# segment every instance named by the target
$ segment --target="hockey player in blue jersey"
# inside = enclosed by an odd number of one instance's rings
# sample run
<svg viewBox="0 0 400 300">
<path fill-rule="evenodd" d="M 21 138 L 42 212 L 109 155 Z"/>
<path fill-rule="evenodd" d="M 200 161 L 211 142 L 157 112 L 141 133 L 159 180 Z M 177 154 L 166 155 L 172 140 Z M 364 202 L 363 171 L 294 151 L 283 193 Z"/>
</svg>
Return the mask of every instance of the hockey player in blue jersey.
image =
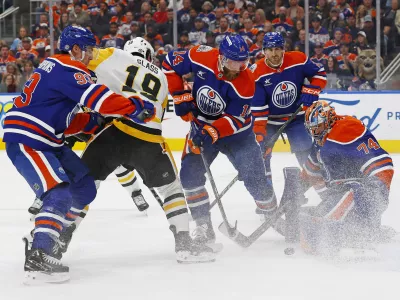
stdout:
<svg viewBox="0 0 400 300">
<path fill-rule="evenodd" d="M 195 238 L 196 242 L 211 244 L 215 241 L 215 234 L 213 230 L 209 210 L 210 206 L 208 193 L 205 187 L 205 168 L 198 147 L 202 147 L 207 161 L 210 165 L 220 152 L 226 155 L 239 174 L 239 180 L 243 181 L 259 208 L 267 212 L 273 212 L 276 208 L 276 203 L 273 199 L 272 186 L 266 175 L 263 165 L 262 156 L 252 131 L 252 117 L 250 108 L 255 89 L 252 73 L 247 67 L 249 60 L 249 52 L 247 44 L 240 35 L 226 36 L 221 43 L 219 50 L 203 45 L 197 46 L 188 51 L 173 51 L 169 53 L 163 63 L 163 68 L 168 80 L 169 90 L 174 99 L 175 113 L 183 119 L 191 122 L 191 130 L 187 136 L 180 173 L 180 178 L 191 213 L 197 225 Z M 181 76 L 188 73 L 194 73 L 193 90 L 186 90 Z"/>
<path fill-rule="evenodd" d="M 306 251 L 314 253 L 338 250 L 343 247 L 361 247 L 367 243 L 378 241 L 385 236 L 381 226 L 381 217 L 388 205 L 391 181 L 394 173 L 392 158 L 379 144 L 374 136 L 361 121 L 351 116 L 338 116 L 335 111 L 326 101 L 317 101 L 308 108 L 305 114 L 305 127 L 314 140 L 314 147 L 304 166 L 301 180 L 305 190 L 312 185 L 324 196 L 322 201 L 318 206 L 309 208 L 301 214 L 301 235 L 303 239 L 302 244 Z"/>
<path fill-rule="evenodd" d="M 268 176 L 272 176 L 270 163 L 273 146 L 266 149 L 266 145 L 274 141 L 269 140 L 279 128 L 299 107 L 300 105 L 309 106 L 318 99 L 319 94 L 326 84 L 326 74 L 323 66 L 312 62 L 304 53 L 296 51 L 290 52 L 285 52 L 284 47 L 285 41 L 281 34 L 276 32 L 270 32 L 265 35 L 263 43 L 263 51 L 266 57 L 259 60 L 251 67 L 256 81 L 256 89 L 253 103 L 251 108 L 255 120 L 253 129 L 264 154 L 264 160 Z M 288 138 L 291 148 L 291 152 L 295 154 L 301 166 L 304 164 L 311 149 L 312 142 L 304 127 L 304 111 L 301 111 L 293 121 L 286 127 L 285 132 Z M 304 84 L 305 79 L 309 80 L 310 84 Z"/>
<path fill-rule="evenodd" d="M 60 49 L 62 54 L 52 56 L 43 61 L 25 84 L 21 95 L 15 98 L 13 108 L 9 110 L 4 121 L 4 140 L 8 157 L 33 190 L 38 198 L 42 199 L 43 205 L 35 220 L 35 232 L 31 250 L 26 251 L 25 268 L 27 282 L 34 279 L 50 282 L 61 282 L 69 279 L 69 268 L 61 264 L 58 258 L 53 256 L 57 251 L 59 235 L 65 224 L 76 218 L 84 207 L 96 197 L 95 183 L 87 168 L 73 151 L 64 145 L 64 133 L 68 127 L 92 134 L 98 127 L 99 116 L 96 112 L 77 114 L 79 108 L 83 106 L 106 115 L 120 115 L 141 122 L 148 122 L 154 115 L 154 108 L 152 104 L 143 102 L 138 95 L 128 99 L 112 92 L 106 86 L 93 83 L 87 65 L 93 56 L 93 47 L 97 44 L 94 35 L 89 31 L 81 27 L 69 26 L 62 33 L 60 39 Z"/>
</svg>

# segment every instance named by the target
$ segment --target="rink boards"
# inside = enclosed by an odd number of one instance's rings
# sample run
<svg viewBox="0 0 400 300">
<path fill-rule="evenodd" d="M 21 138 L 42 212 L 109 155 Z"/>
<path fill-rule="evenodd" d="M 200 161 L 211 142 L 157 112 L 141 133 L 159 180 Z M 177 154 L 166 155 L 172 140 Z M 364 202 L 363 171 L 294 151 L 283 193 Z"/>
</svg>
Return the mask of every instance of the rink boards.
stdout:
<svg viewBox="0 0 400 300">
<path fill-rule="evenodd" d="M 320 95 L 320 99 L 328 101 L 331 105 L 335 107 L 338 114 L 346 114 L 355 116 L 364 122 L 364 123 L 374 134 L 380 142 L 383 148 L 392 153 L 400 153 L 400 99 L 400 91 L 362 92 L 339 92 L 335 91 L 326 93 Z M 165 115 L 163 123 L 163 134 L 167 139 L 172 150 L 177 151 L 182 150 L 184 145 L 184 139 L 189 129 L 189 124 L 182 121 L 179 117 L 175 116 L 172 98 L 170 98 Z M 12 100 L 15 94 L 0 94 L 0 140 L 3 135 L 3 124 L 6 112 L 12 107 Z M 290 150 L 289 145 L 279 140 L 273 151 L 285 152 Z M 76 149 L 83 149 L 84 143 L 77 145 Z M 4 149 L 4 143 L 0 142 L 0 149 Z"/>
</svg>

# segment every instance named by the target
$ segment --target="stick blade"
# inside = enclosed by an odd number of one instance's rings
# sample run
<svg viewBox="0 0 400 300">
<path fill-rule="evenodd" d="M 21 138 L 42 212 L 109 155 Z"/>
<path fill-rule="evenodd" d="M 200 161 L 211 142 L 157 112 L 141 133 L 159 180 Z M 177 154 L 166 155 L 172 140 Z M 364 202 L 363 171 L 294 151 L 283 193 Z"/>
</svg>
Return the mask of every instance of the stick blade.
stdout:
<svg viewBox="0 0 400 300">
<path fill-rule="evenodd" d="M 234 229 L 234 233 L 232 234 L 230 234 L 229 230 L 226 226 L 224 222 L 222 222 L 219 226 L 218 228 L 221 233 L 233 241 L 240 246 L 244 248 L 246 248 L 250 246 L 251 244 L 248 238 L 238 231 L 236 227 Z"/>
</svg>

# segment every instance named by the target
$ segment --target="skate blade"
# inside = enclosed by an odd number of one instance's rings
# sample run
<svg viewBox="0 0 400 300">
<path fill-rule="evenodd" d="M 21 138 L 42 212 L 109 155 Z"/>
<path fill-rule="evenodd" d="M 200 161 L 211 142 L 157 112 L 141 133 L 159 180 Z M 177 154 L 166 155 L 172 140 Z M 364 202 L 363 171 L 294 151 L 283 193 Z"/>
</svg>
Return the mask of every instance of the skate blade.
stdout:
<svg viewBox="0 0 400 300">
<path fill-rule="evenodd" d="M 26 271 L 25 274 L 24 282 L 22 282 L 26 285 L 40 285 L 46 283 L 62 283 L 66 282 L 70 280 L 70 274 L 66 272 L 67 273 L 48 274 L 41 272 L 30 271 Z"/>
<path fill-rule="evenodd" d="M 204 263 L 215 262 L 216 258 L 214 254 L 215 253 L 204 253 L 200 255 L 194 255 L 187 251 L 181 251 L 177 253 L 176 254 L 176 258 L 178 263 L 183 264 L 189 264 Z"/>
<path fill-rule="evenodd" d="M 36 217 L 36 215 L 32 214 L 30 214 L 30 222 L 34 222 Z"/>
<path fill-rule="evenodd" d="M 374 249 L 360 248 L 343 248 L 339 250 L 338 257 L 342 260 L 371 260 L 378 259 L 380 255 L 378 251 Z"/>
</svg>

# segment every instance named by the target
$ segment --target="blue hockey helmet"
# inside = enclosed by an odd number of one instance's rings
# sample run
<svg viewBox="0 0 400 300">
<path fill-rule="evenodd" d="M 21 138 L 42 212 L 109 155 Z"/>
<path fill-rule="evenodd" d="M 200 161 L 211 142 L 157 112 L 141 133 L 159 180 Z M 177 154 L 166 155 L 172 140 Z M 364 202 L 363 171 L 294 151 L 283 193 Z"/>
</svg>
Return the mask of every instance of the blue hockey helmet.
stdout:
<svg viewBox="0 0 400 300">
<path fill-rule="evenodd" d="M 241 71 L 247 68 L 249 61 L 249 49 L 247 44 L 241 35 L 226 35 L 222 41 L 219 48 L 219 52 L 222 58 L 221 60 L 222 66 L 234 71 Z"/>
<path fill-rule="evenodd" d="M 284 38 L 283 37 L 280 33 L 276 32 L 267 32 L 264 37 L 263 42 L 263 51 L 264 49 L 273 48 L 284 48 L 285 42 Z"/>
<path fill-rule="evenodd" d="M 71 51 L 74 45 L 77 45 L 82 51 L 86 51 L 87 46 L 92 46 L 92 47 L 96 46 L 96 40 L 93 33 L 87 29 L 82 27 L 74 26 L 67 26 L 62 32 L 60 37 L 59 44 L 59 50 L 68 52 Z"/>
</svg>

